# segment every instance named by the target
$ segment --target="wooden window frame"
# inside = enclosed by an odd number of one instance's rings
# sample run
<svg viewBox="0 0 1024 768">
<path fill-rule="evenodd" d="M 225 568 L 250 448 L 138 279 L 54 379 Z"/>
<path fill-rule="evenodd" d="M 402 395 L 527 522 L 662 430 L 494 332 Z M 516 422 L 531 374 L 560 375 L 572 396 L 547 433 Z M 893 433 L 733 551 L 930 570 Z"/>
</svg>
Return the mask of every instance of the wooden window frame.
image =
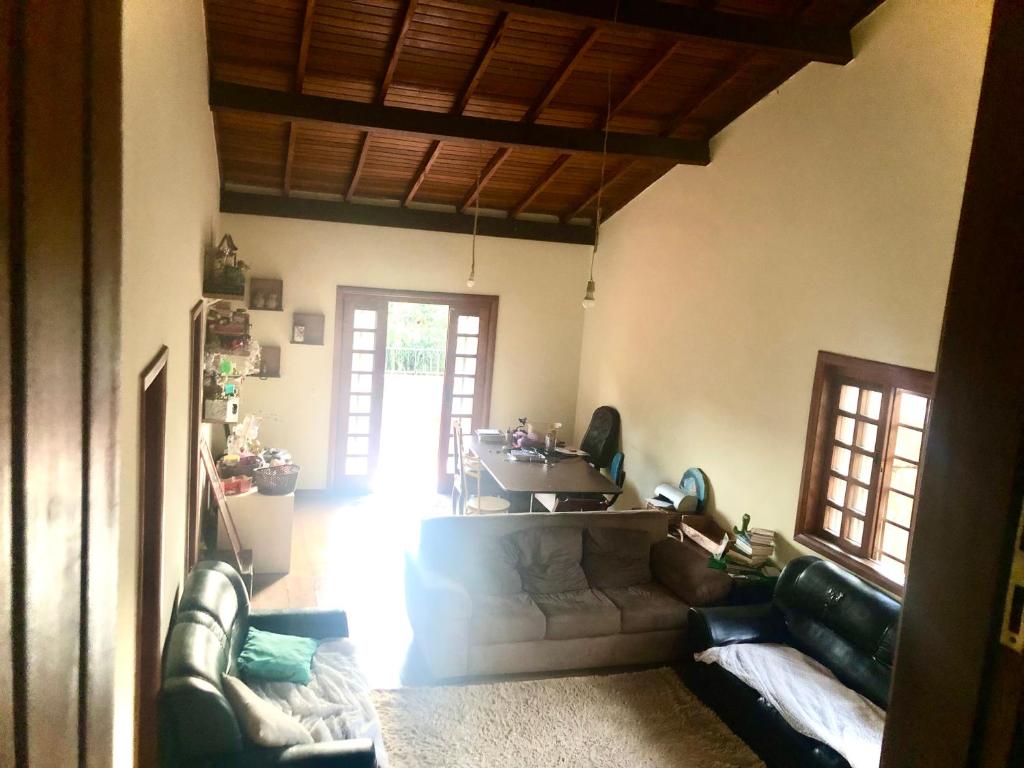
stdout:
<svg viewBox="0 0 1024 768">
<path fill-rule="evenodd" d="M 934 376 L 931 372 L 827 352 L 821 350 L 818 354 L 811 398 L 800 493 L 795 530 L 795 540 L 815 552 L 843 566 L 870 582 L 899 596 L 903 595 L 903 584 L 886 574 L 874 557 L 885 520 L 882 501 L 883 473 L 892 459 L 895 430 L 893 412 L 896 392 L 903 390 L 929 398 L 929 407 L 922 432 L 922 452 L 927 435 Z M 851 461 L 858 452 L 873 458 L 869 483 L 862 541 L 858 546 L 844 539 L 848 518 L 845 513 L 839 537 L 825 530 L 822 510 L 826 504 L 826 494 L 830 475 L 836 420 L 839 415 L 839 394 L 843 384 L 883 391 L 878 419 L 857 416 L 859 420 L 875 423 L 878 428 L 874 452 L 856 449 L 856 435 L 851 449 Z M 924 461 L 922 454 L 918 463 L 918 488 Z M 916 490 L 914 513 L 911 519 L 911 536 L 916 513 Z"/>
</svg>

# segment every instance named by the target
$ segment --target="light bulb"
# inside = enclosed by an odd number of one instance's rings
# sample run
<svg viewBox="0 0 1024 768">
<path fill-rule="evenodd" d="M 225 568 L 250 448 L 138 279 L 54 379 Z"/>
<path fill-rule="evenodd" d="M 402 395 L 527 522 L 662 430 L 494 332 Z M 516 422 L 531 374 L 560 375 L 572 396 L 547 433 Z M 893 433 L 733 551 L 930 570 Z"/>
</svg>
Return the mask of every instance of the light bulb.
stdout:
<svg viewBox="0 0 1024 768">
<path fill-rule="evenodd" d="M 585 295 L 582 301 L 582 305 L 584 309 L 588 309 L 594 306 L 596 302 L 595 293 L 596 284 L 594 280 L 589 280 L 587 284 Z"/>
<path fill-rule="evenodd" d="M 475 279 L 473 275 L 471 274 L 466 281 L 466 286 L 469 288 L 473 288 L 475 285 Z"/>
</svg>

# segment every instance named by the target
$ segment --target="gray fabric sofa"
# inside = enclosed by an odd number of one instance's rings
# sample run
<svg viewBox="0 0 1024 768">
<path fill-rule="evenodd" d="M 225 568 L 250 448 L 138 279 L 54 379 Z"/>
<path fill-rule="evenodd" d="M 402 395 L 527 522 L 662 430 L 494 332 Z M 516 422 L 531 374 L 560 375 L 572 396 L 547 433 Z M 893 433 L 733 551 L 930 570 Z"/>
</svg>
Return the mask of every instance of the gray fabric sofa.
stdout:
<svg viewBox="0 0 1024 768">
<path fill-rule="evenodd" d="M 706 557 L 667 534 L 667 517 L 659 512 L 616 512 L 434 517 L 422 521 L 419 551 L 406 560 L 406 603 L 417 646 L 431 674 L 440 679 L 472 676 L 551 671 L 674 661 L 685 656 L 688 607 L 724 602 L 732 586 L 728 575 L 707 568 Z"/>
</svg>

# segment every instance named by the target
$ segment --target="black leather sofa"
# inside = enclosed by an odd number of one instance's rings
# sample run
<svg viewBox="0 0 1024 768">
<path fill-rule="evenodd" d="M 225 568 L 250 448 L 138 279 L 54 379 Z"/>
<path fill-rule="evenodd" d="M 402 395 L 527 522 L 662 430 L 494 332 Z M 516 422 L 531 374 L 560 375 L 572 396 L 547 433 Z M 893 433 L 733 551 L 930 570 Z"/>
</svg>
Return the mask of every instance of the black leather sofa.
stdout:
<svg viewBox="0 0 1024 768">
<path fill-rule="evenodd" d="M 163 675 L 159 700 L 161 765 L 165 768 L 200 768 L 284 766 L 291 768 L 374 768 L 377 764 L 371 739 L 356 739 L 272 749 L 255 746 L 245 737 L 223 692 L 221 677 L 224 672 L 234 673 L 238 656 L 250 626 L 274 632 L 312 637 L 318 639 L 348 636 L 347 618 L 344 612 L 315 610 L 258 612 L 250 611 L 248 595 L 239 573 L 223 562 L 206 561 L 198 563 L 186 578 L 164 652 Z"/>
<path fill-rule="evenodd" d="M 688 624 L 689 649 L 695 654 L 710 647 L 740 643 L 781 643 L 791 645 L 830 669 L 840 681 L 883 708 L 887 708 L 900 606 L 893 598 L 833 564 L 811 555 L 792 560 L 781 573 L 770 604 L 699 608 L 691 608 Z M 716 664 L 689 663 L 683 673 L 690 688 L 757 752 L 770 768 L 849 768 L 849 763 L 833 749 L 794 730 L 759 693 Z"/>
</svg>

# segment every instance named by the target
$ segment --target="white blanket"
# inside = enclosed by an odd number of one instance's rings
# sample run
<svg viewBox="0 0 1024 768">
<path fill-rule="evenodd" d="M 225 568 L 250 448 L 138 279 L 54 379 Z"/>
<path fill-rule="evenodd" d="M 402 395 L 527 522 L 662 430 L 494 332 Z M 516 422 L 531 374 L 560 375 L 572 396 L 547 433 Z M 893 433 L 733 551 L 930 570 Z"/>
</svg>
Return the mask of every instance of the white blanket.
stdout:
<svg viewBox="0 0 1024 768">
<path fill-rule="evenodd" d="M 355 662 L 353 645 L 346 638 L 321 642 L 312 660 L 310 684 L 306 685 L 284 682 L 248 681 L 250 686 L 257 694 L 297 720 L 309 731 L 315 742 L 342 740 L 352 738 L 370 738 L 374 741 L 379 767 L 386 768 L 387 762 L 382 740 L 379 720 L 370 699 L 369 686 Z"/>
<path fill-rule="evenodd" d="M 878 768 L 885 716 L 883 710 L 861 695 L 842 684 L 827 668 L 791 647 L 773 644 L 736 644 L 711 648 L 695 655 L 696 660 L 709 664 L 716 663 L 759 692 L 781 715 L 789 725 L 802 734 L 825 743 L 842 755 L 855 768 Z"/>
</svg>

